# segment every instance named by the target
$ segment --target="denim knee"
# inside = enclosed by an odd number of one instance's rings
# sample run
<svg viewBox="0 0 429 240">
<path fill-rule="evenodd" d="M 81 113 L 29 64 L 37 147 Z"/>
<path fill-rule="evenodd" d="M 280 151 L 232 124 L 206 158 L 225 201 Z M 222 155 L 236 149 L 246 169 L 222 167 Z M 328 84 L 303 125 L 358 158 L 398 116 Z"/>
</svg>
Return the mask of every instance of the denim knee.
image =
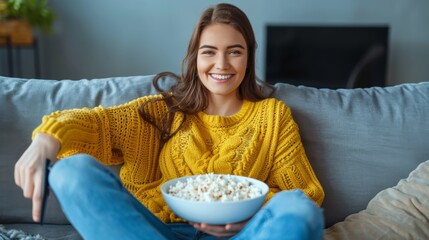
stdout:
<svg viewBox="0 0 429 240">
<path fill-rule="evenodd" d="M 49 175 L 49 184 L 52 190 L 56 193 L 65 193 L 67 192 L 73 194 L 74 190 L 78 188 L 84 184 L 88 184 L 91 180 L 91 174 L 88 172 L 92 170 L 95 164 L 99 164 L 97 160 L 92 157 L 92 156 L 84 154 L 78 154 L 60 160 L 56 162 L 52 168 Z"/>
<path fill-rule="evenodd" d="M 254 216 L 240 233 L 232 239 L 301 239 L 305 240 L 322 239 L 324 226 L 323 210 L 317 206 L 314 201 L 310 199 L 300 190 L 294 190 L 290 191 L 284 191 L 276 193 L 260 211 Z"/>
<path fill-rule="evenodd" d="M 294 216 L 298 217 L 302 219 L 309 224 L 311 228 L 315 229 L 324 227 L 324 222 L 323 209 L 319 208 L 315 202 L 311 199 L 306 196 L 305 193 L 298 189 L 296 190 L 278 192 L 268 203 L 266 207 L 270 209 L 274 216 L 281 218 L 284 216 L 286 217 Z"/>
</svg>

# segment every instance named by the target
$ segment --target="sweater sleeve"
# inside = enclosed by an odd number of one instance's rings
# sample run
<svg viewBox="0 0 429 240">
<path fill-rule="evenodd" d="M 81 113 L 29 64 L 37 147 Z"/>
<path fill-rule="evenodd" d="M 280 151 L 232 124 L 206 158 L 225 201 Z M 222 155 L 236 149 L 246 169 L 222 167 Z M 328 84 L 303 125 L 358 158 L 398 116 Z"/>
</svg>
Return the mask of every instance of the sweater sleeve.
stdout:
<svg viewBox="0 0 429 240">
<path fill-rule="evenodd" d="M 307 158 L 299 133 L 299 128 L 292 116 L 291 111 L 286 105 L 282 104 L 281 113 L 279 114 L 280 118 L 278 142 L 272 169 L 271 170 L 267 182 L 270 187 L 270 191 L 268 198 L 272 197 L 277 192 L 283 190 L 300 189 L 310 198 L 320 206 L 322 204 L 324 197 L 324 191 L 313 170 Z"/>
<path fill-rule="evenodd" d="M 139 138 L 138 134 L 150 131 L 146 130 L 138 131 L 138 128 L 154 128 L 149 124 L 143 121 L 139 115 L 138 111 L 138 107 L 146 101 L 155 97 L 153 96 L 140 98 L 124 104 L 107 108 L 100 106 L 90 109 L 91 108 L 73 109 L 54 112 L 49 115 L 43 117 L 42 122 L 33 132 L 33 138 L 38 133 L 44 133 L 52 135 L 59 140 L 61 147 L 57 158 L 62 158 L 79 153 L 85 153 L 93 156 L 105 164 L 112 165 L 123 163 L 123 154 L 132 147 L 133 140 Z"/>
</svg>

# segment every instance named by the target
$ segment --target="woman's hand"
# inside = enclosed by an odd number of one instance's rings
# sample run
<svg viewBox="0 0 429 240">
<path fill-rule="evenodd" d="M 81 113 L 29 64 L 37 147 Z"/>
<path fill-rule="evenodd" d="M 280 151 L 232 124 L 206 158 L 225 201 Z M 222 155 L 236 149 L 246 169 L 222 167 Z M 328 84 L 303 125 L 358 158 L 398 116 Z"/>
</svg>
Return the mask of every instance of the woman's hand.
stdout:
<svg viewBox="0 0 429 240">
<path fill-rule="evenodd" d="M 198 230 L 202 231 L 211 235 L 218 237 L 229 237 L 233 236 L 242 230 L 243 228 L 247 223 L 247 221 L 243 221 L 243 222 L 236 223 L 223 225 L 213 225 L 202 223 L 197 223 L 189 222 L 192 226 Z"/>
<path fill-rule="evenodd" d="M 60 145 L 59 141 L 50 135 L 38 133 L 35 137 L 33 141 L 20 158 L 15 165 L 14 178 L 17 185 L 22 188 L 24 197 L 27 198 L 32 199 L 32 217 L 35 222 L 39 222 L 41 214 L 42 192 L 42 177 L 44 164 L 46 159 L 50 159 L 52 161 L 56 161 L 56 157 L 59 151 Z"/>
</svg>

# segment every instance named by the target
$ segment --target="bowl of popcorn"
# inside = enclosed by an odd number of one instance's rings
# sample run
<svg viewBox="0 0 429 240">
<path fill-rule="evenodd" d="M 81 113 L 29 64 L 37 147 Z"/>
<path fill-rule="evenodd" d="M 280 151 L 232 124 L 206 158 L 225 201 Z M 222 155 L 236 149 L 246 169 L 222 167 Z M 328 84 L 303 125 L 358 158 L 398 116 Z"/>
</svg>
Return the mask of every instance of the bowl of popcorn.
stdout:
<svg viewBox="0 0 429 240">
<path fill-rule="evenodd" d="M 264 182 L 252 178 L 234 175 L 218 174 L 209 173 L 200 175 L 189 176 L 178 178 L 168 181 L 161 186 L 161 192 L 167 204 L 176 215 L 191 222 L 213 224 L 224 224 L 240 222 L 248 219 L 254 215 L 262 206 L 268 192 L 269 188 Z"/>
</svg>

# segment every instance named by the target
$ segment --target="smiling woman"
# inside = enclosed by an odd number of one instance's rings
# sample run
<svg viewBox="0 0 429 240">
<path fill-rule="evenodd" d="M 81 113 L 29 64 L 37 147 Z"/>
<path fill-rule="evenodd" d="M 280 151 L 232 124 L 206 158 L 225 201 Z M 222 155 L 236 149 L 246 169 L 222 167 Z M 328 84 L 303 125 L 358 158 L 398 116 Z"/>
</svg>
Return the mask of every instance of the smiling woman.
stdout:
<svg viewBox="0 0 429 240">
<path fill-rule="evenodd" d="M 204 11 L 191 38 L 180 76 L 169 73 L 160 73 L 154 79 L 154 86 L 161 94 L 144 96 L 119 106 L 76 109 L 58 111 L 44 117 L 41 125 L 34 130 L 34 139 L 15 166 L 15 181 L 23 190 L 25 197 L 33 199 L 33 219 L 40 221 L 41 170 L 45 159 L 60 159 L 50 171 L 49 183 L 69 220 L 85 239 L 142 239 L 183 239 L 229 237 L 236 239 L 321 239 L 323 232 L 324 220 L 322 211 L 319 207 L 324 199 L 324 192 L 306 156 L 296 123 L 288 106 L 282 101 L 264 96 L 255 76 L 255 55 L 256 43 L 251 25 L 246 15 L 238 8 L 229 4 L 219 4 Z M 187 222 L 176 215 L 168 206 L 163 198 L 160 188 L 165 182 L 182 177 L 209 173 L 235 175 L 256 179 L 268 185 L 265 205 L 249 219 L 232 221 L 220 225 L 201 222 Z M 158 80 L 165 76 L 173 76 L 176 82 L 170 89 L 159 89 Z M 121 165 L 120 180 L 105 165 Z"/>
<path fill-rule="evenodd" d="M 247 65 L 247 45 L 241 33 L 236 30 L 228 24 L 214 24 L 205 28 L 201 35 L 200 44 L 197 60 L 197 66 L 199 79 L 208 91 L 209 103 L 207 107 L 204 111 L 209 114 L 214 115 L 222 115 L 226 116 L 235 114 L 241 107 L 243 99 L 237 94 L 238 88 L 241 84 L 245 76 Z"/>
</svg>

